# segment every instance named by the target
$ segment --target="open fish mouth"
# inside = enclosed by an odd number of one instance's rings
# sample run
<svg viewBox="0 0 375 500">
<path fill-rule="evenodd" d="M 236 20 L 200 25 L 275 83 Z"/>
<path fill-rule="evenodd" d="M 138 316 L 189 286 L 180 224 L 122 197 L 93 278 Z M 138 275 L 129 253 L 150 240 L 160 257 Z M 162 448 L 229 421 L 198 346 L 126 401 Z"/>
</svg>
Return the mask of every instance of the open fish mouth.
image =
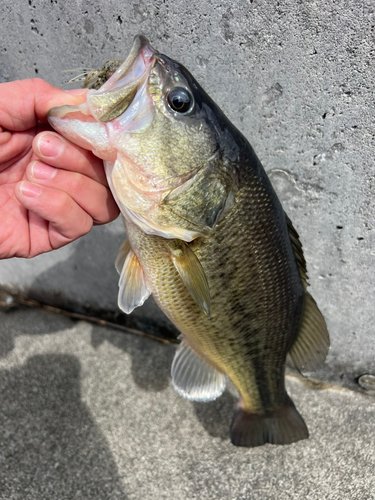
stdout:
<svg viewBox="0 0 375 500">
<path fill-rule="evenodd" d="M 48 114 L 48 119 L 51 125 L 60 133 L 82 147 L 93 150 L 102 159 L 113 161 L 114 154 L 108 141 L 109 133 L 118 130 L 125 132 L 141 131 L 151 123 L 153 116 L 153 103 L 148 91 L 148 79 L 150 72 L 158 60 L 158 52 L 153 49 L 146 38 L 142 36 L 136 36 L 130 54 L 124 62 L 98 90 L 88 90 L 86 102 L 77 106 L 63 106 L 51 109 Z"/>
<path fill-rule="evenodd" d="M 129 55 L 125 61 L 116 71 L 107 82 L 106 81 L 98 91 L 89 91 L 87 98 L 90 110 L 95 118 L 101 122 L 107 122 L 111 121 L 124 113 L 133 101 L 137 93 L 145 82 L 157 59 L 157 53 L 150 45 L 147 39 L 142 36 L 137 36 L 134 41 L 133 46 Z"/>
</svg>

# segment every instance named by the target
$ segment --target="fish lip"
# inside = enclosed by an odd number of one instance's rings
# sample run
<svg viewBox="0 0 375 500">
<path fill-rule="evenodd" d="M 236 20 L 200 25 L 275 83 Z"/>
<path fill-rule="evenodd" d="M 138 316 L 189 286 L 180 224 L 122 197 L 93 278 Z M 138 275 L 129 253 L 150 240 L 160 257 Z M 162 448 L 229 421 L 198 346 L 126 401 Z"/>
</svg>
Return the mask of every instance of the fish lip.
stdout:
<svg viewBox="0 0 375 500">
<path fill-rule="evenodd" d="M 146 77 L 147 75 L 155 65 L 160 54 L 154 49 L 152 47 L 146 37 L 142 35 L 137 35 L 134 39 L 132 47 L 128 56 L 124 62 L 104 84 L 97 90 L 88 91 L 88 95 L 96 93 L 99 94 L 107 92 L 114 88 L 118 82 L 129 74 L 137 63 L 137 59 L 141 58 L 144 66 L 143 71 L 143 77 Z M 143 83 L 144 78 L 142 78 Z"/>
<path fill-rule="evenodd" d="M 87 94 L 87 102 L 90 112 L 95 119 L 100 122 L 110 122 L 124 114 L 131 105 L 147 80 L 151 71 L 156 63 L 158 57 L 157 53 L 151 46 L 146 38 L 142 36 L 137 36 L 134 41 L 132 48 L 126 60 L 100 89 L 96 90 L 89 90 Z"/>
<path fill-rule="evenodd" d="M 150 44 L 147 38 L 142 35 L 139 35 L 135 37 L 135 42 L 139 43 L 140 45 L 139 53 L 142 53 L 145 62 L 147 62 L 151 60 L 152 59 L 156 60 L 159 56 L 159 54 Z"/>
</svg>

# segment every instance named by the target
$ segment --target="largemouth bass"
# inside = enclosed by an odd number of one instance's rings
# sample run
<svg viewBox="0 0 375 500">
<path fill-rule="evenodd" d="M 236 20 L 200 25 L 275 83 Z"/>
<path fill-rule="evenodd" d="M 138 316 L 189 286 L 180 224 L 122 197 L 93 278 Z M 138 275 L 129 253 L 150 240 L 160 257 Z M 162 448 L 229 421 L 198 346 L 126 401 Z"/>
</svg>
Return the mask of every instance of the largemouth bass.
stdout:
<svg viewBox="0 0 375 500">
<path fill-rule="evenodd" d="M 248 142 L 182 65 L 153 49 L 145 38 L 137 36 L 129 57 L 98 90 L 89 90 L 84 105 L 52 108 L 48 120 L 59 133 L 103 159 L 109 185 L 122 213 L 128 238 L 121 248 L 116 263 L 120 276 L 119 306 L 128 313 L 143 303 L 151 293 L 160 307 L 181 332 L 182 338 L 172 365 L 172 384 L 182 396 L 195 401 L 208 401 L 218 398 L 224 390 L 227 376 L 235 384 L 240 396 L 230 429 L 232 444 L 251 447 L 266 443 L 287 444 L 309 437 L 307 427 L 285 390 L 284 374 L 287 354 L 298 370 L 312 369 L 324 360 L 329 346 L 329 338 L 324 319 L 307 290 L 306 265 L 298 235 L 284 211 L 260 162 Z"/>
</svg>

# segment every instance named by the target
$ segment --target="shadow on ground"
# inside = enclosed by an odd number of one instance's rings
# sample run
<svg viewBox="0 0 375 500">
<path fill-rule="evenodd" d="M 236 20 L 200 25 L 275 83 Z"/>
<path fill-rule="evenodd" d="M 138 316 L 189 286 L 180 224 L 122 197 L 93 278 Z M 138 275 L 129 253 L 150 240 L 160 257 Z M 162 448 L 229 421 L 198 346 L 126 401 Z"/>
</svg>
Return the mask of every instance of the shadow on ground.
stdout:
<svg viewBox="0 0 375 500">
<path fill-rule="evenodd" d="M 166 389 L 170 384 L 170 370 L 176 346 L 163 344 L 147 339 L 92 325 L 91 330 L 91 345 L 95 349 L 107 342 L 129 355 L 131 362 L 131 372 L 133 380 L 140 390 L 148 392 L 159 392 Z M 0 358 L 5 356 L 13 350 L 17 336 L 25 335 L 29 336 L 38 335 L 57 334 L 65 329 L 70 330 L 77 324 L 75 320 L 53 313 L 36 309 L 26 308 L 0 312 Z M 194 407 L 197 417 L 201 424 L 211 436 L 227 440 L 229 436 L 229 427 L 237 399 L 227 391 L 218 400 L 208 403 L 191 403 Z M 16 387 L 10 378 L 3 372 L 2 380 L 8 377 L 7 389 L 10 395 L 13 390 L 13 399 L 19 401 L 19 394 L 23 392 L 19 375 L 18 377 L 20 387 Z M 70 362 L 71 370 L 75 371 L 75 376 L 71 375 L 76 382 L 76 389 L 79 390 L 79 369 L 78 362 L 74 356 Z M 35 361 L 33 357 L 23 369 L 30 370 L 30 362 L 34 367 Z M 67 372 L 61 371 L 61 385 L 68 376 Z M 60 369 L 56 368 L 54 376 L 56 380 Z M 49 376 L 47 367 L 45 379 L 48 380 Z M 27 380 L 26 375 L 22 380 Z"/>
<path fill-rule="evenodd" d="M 53 334 L 65 329 L 72 328 L 76 322 L 67 317 L 52 313 L 41 314 L 40 309 L 24 308 L 0 309 L 0 359 L 6 357 L 14 348 L 17 337 L 23 335 L 32 335 Z"/>
<path fill-rule="evenodd" d="M 76 357 L 69 355 L 49 355 L 32 356 L 22 367 L 0 371 L 0 390 L 1 396 L 0 419 L 0 491 L 6 491 L 9 498 L 35 498 L 46 499 L 89 498 L 93 500 L 126 499 L 117 469 L 106 440 L 93 420 L 85 404 L 81 401 L 80 386 L 80 364 Z"/>
<path fill-rule="evenodd" d="M 28 296 L 47 304 L 79 313 L 87 314 L 116 322 L 129 327 L 139 329 L 160 337 L 175 338 L 179 335 L 176 329 L 156 304 L 151 296 L 143 306 L 135 309 L 131 315 L 124 314 L 117 306 L 118 288 L 119 277 L 115 269 L 114 263 L 119 248 L 125 237 L 125 233 L 117 235 L 104 227 L 94 228 L 89 234 L 75 242 L 73 253 L 68 260 L 59 262 L 38 275 L 29 288 Z"/>
<path fill-rule="evenodd" d="M 163 344 L 155 341 L 134 335 L 126 335 L 114 330 L 104 329 L 94 326 L 92 330 L 91 339 L 91 344 L 96 346 L 101 344 L 106 341 L 110 343 L 130 356 L 131 360 L 131 370 L 133 379 L 137 386 L 143 391 L 158 392 L 167 388 L 170 383 L 170 370 L 176 346 Z"/>
<path fill-rule="evenodd" d="M 231 421 L 237 400 L 229 391 L 225 391 L 221 397 L 214 401 L 207 403 L 203 403 L 193 402 L 197 417 L 205 429 L 211 436 L 220 438 L 224 440 L 229 440 L 229 430 Z"/>
<path fill-rule="evenodd" d="M 135 382 L 141 390 L 158 392 L 166 388 L 170 381 L 170 369 L 175 349 L 173 345 L 167 345 L 143 338 L 109 329 L 96 326 L 92 326 L 91 333 L 91 345 L 97 349 L 102 343 L 107 341 L 129 355 L 132 361 L 132 375 Z M 0 312 L 0 359 L 8 355 L 14 348 L 17 337 L 24 335 L 33 336 L 31 335 L 56 334 L 65 329 L 72 329 L 78 322 L 58 314 L 45 311 L 41 314 L 39 309 L 26 308 L 18 309 Z"/>
</svg>

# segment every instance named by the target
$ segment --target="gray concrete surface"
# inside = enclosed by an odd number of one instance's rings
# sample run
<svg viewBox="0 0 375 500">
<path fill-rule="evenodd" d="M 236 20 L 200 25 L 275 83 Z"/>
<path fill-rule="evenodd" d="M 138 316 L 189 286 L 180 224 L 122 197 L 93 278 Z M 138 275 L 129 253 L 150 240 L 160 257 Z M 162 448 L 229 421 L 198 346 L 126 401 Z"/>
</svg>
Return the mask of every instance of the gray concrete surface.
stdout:
<svg viewBox="0 0 375 500">
<path fill-rule="evenodd" d="M 294 378 L 287 378 L 288 390 L 309 427 L 310 439 L 288 446 L 265 446 L 253 449 L 236 448 L 229 443 L 228 428 L 237 398 L 232 388 L 215 402 L 194 404 L 181 398 L 172 388 L 169 374 L 174 347 L 81 322 L 39 310 L 17 309 L 6 312 L 0 311 L 0 500 L 176 500 L 250 500 L 375 500 L 375 399 L 349 390 L 333 388 L 314 390 Z"/>
<path fill-rule="evenodd" d="M 374 261 L 375 257 L 373 152 L 374 148 L 373 96 L 374 80 L 373 60 L 374 52 L 374 2 L 370 0 L 307 1 L 289 0 L 270 2 L 265 0 L 211 1 L 135 1 L 63 0 L 16 2 L 5 0 L 0 4 L 1 46 L 0 81 L 39 76 L 58 86 L 68 77 L 60 71 L 78 67 L 100 67 L 107 58 L 124 58 L 130 49 L 133 35 L 144 33 L 156 47 L 186 65 L 235 124 L 249 139 L 264 165 L 301 237 L 307 259 L 312 291 L 326 318 L 333 341 L 325 370 L 318 376 L 353 386 L 358 376 L 375 370 L 374 313 Z M 13 260 L 0 262 L 0 283 L 11 282 L 60 305 L 68 304 L 95 309 L 116 310 L 117 278 L 111 265 L 122 238 L 120 227 L 118 223 L 110 227 L 100 228 L 68 248 L 30 261 Z M 148 302 L 138 313 L 138 318 L 165 321 L 152 303 Z"/>
</svg>

